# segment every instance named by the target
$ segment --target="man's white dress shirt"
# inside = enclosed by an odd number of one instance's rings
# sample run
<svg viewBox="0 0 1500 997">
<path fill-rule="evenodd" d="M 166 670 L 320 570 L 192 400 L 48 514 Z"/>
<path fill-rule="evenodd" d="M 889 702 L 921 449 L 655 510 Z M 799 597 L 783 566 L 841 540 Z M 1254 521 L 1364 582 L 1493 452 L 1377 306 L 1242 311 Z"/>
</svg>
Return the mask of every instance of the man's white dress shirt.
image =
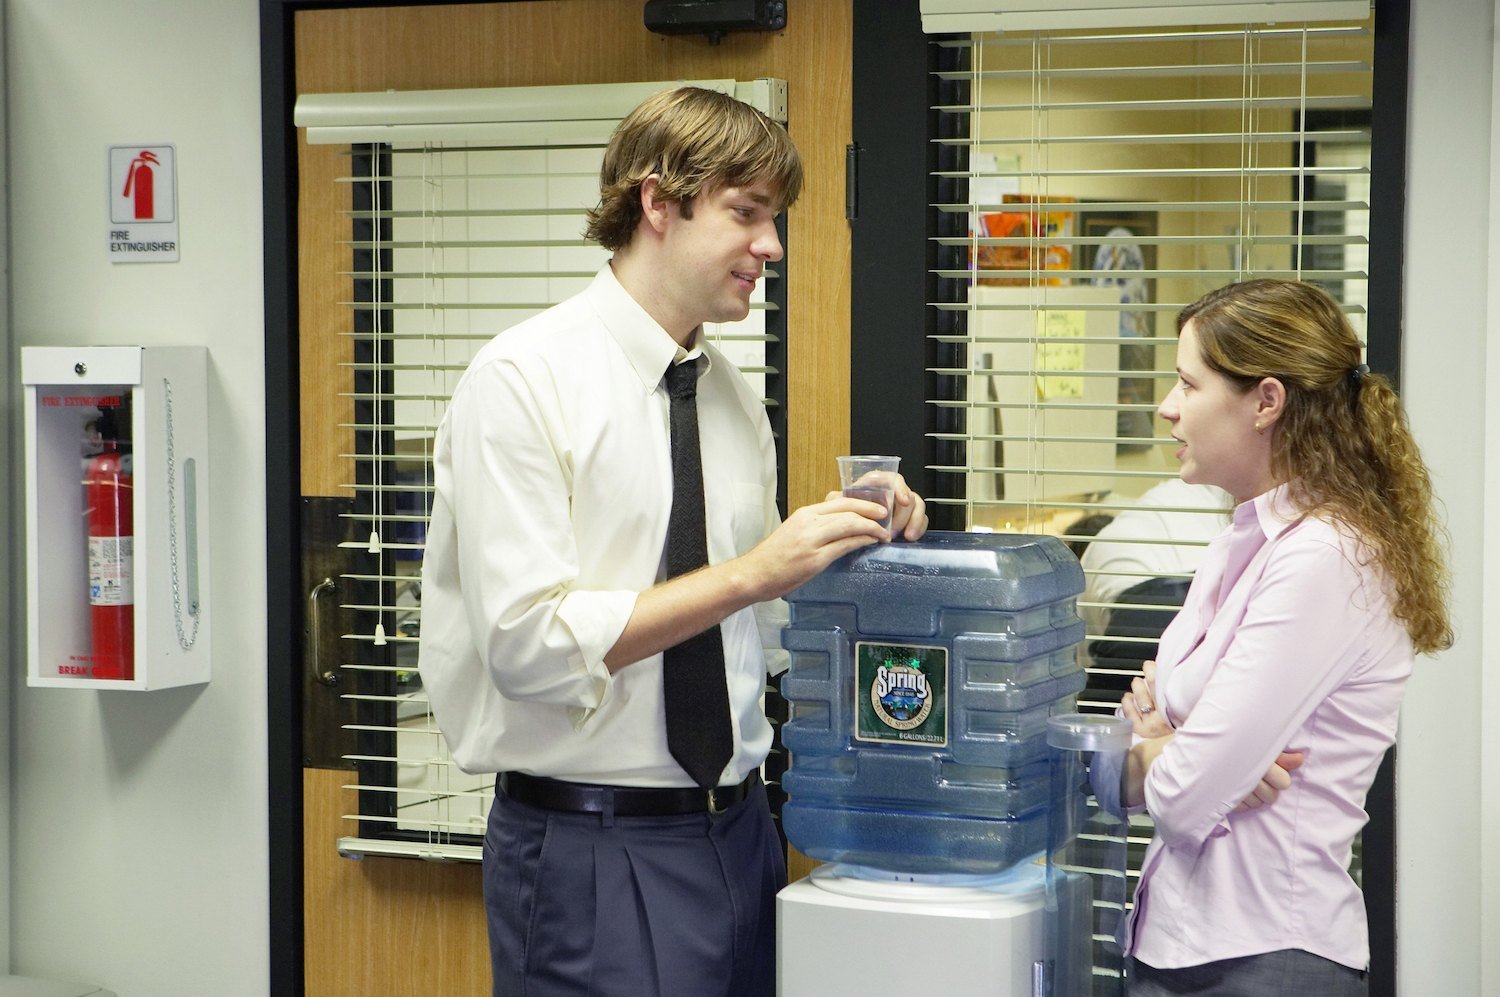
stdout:
<svg viewBox="0 0 1500 997">
<path fill-rule="evenodd" d="M 518 771 L 574 781 L 637 786 L 687 786 L 693 784 L 666 750 L 660 653 L 610 674 L 603 661 L 632 614 L 638 594 L 664 579 L 664 548 L 672 497 L 669 408 L 663 376 L 669 364 L 707 356 L 697 400 L 704 477 L 709 561 L 714 565 L 745 553 L 777 527 L 775 445 L 762 403 L 732 363 L 699 336 L 691 353 L 681 349 L 623 288 L 607 265 L 581 294 L 495 337 L 479 351 L 458 384 L 436 435 L 434 499 L 423 567 L 420 670 L 435 716 L 458 765 L 467 772 Z M 780 600 L 736 612 L 721 623 L 736 748 L 720 784 L 738 782 L 763 761 L 772 738 L 761 704 L 766 672 L 786 667 L 779 640 L 786 606 Z"/>
</svg>

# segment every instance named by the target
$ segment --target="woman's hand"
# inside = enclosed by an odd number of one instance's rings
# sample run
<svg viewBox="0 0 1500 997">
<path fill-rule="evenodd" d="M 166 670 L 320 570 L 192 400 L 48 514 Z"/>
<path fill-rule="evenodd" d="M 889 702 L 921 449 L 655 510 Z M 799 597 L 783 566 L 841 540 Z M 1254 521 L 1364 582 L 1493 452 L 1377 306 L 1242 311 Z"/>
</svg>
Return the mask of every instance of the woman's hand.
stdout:
<svg viewBox="0 0 1500 997">
<path fill-rule="evenodd" d="M 1278 799 L 1281 792 L 1290 787 L 1291 783 L 1290 772 L 1294 771 L 1302 765 L 1305 755 L 1299 752 L 1287 751 L 1281 753 L 1253 791 L 1235 807 L 1234 812 L 1242 812 L 1255 809 L 1274 802 Z"/>
<path fill-rule="evenodd" d="M 1149 660 L 1143 663 L 1144 677 L 1132 679 L 1131 692 L 1122 697 L 1122 712 L 1132 723 L 1134 734 L 1141 738 L 1151 739 L 1163 737 L 1173 733 L 1173 728 L 1157 707 L 1155 683 L 1155 661 Z"/>
<path fill-rule="evenodd" d="M 1130 693 L 1122 697 L 1122 714 L 1132 722 L 1133 732 L 1140 741 L 1130 750 L 1127 762 L 1123 801 L 1128 807 L 1144 804 L 1144 782 L 1151 766 L 1176 733 L 1157 707 L 1155 661 L 1143 662 L 1143 676 L 1133 679 Z M 1244 812 L 1274 803 L 1291 784 L 1291 773 L 1302 765 L 1305 757 L 1302 752 L 1286 751 L 1281 753 L 1256 786 L 1235 808 L 1234 812 Z"/>
<path fill-rule="evenodd" d="M 1135 807 L 1144 805 L 1146 801 L 1144 791 L 1145 781 L 1151 767 L 1165 748 L 1173 739 L 1174 735 L 1170 733 L 1164 736 L 1147 738 L 1138 741 L 1127 753 L 1122 790 L 1122 801 L 1126 807 Z"/>
</svg>

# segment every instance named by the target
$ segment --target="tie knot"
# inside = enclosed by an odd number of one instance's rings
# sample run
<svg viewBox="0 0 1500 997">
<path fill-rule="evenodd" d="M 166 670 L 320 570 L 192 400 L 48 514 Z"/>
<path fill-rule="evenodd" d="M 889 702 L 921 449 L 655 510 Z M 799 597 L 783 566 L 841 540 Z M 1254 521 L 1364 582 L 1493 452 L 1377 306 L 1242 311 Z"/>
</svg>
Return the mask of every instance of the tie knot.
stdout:
<svg viewBox="0 0 1500 997">
<path fill-rule="evenodd" d="M 666 379 L 669 396 L 675 399 L 686 399 L 695 397 L 698 373 L 696 360 L 680 363 L 675 363 L 669 366 L 666 373 Z"/>
</svg>

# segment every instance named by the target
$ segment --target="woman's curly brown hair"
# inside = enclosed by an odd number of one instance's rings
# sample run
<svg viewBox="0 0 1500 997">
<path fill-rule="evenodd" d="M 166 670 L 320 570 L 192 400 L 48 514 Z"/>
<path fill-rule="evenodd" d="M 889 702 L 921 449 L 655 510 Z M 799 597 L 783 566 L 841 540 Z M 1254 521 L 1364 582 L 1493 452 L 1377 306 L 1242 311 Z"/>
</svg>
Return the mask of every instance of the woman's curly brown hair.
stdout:
<svg viewBox="0 0 1500 997">
<path fill-rule="evenodd" d="M 1268 376 L 1278 379 L 1286 388 L 1286 404 L 1271 445 L 1272 473 L 1290 482 L 1301 507 L 1347 525 L 1360 537 L 1372 561 L 1390 581 L 1395 616 L 1404 624 L 1418 653 L 1430 653 L 1452 645 L 1453 635 L 1448 609 L 1450 581 L 1446 558 L 1447 535 L 1437 515 L 1429 473 L 1411 434 L 1399 399 L 1387 378 L 1361 370 L 1361 344 L 1338 303 L 1320 288 L 1303 282 L 1262 279 L 1228 285 L 1209 294 L 1181 311 L 1178 332 L 1191 320 L 1206 364 L 1247 390 Z"/>
<path fill-rule="evenodd" d="M 654 173 L 658 178 L 658 194 L 665 200 L 678 202 L 683 217 L 692 218 L 692 200 L 707 189 L 763 184 L 780 211 L 793 203 L 801 190 L 802 172 L 801 160 L 786 130 L 746 103 L 723 93 L 695 87 L 685 87 L 654 93 L 618 124 L 607 148 L 600 175 L 601 196 L 598 205 L 588 212 L 585 236 L 614 252 L 630 244 L 642 215 L 640 193 L 643 182 Z"/>
</svg>

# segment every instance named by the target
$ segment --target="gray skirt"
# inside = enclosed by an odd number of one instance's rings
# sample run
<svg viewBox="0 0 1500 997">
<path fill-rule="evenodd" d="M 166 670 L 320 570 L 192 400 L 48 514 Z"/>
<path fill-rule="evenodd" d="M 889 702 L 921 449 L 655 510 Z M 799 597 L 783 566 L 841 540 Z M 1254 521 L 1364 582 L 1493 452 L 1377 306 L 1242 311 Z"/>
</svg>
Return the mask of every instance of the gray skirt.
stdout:
<svg viewBox="0 0 1500 997">
<path fill-rule="evenodd" d="M 1289 949 L 1259 955 L 1223 960 L 1177 969 L 1157 969 L 1133 959 L 1128 960 L 1126 994 L 1130 997 L 1180 997 L 1185 994 L 1200 997 L 1280 997 L 1285 994 L 1300 997 L 1365 997 L 1368 993 L 1367 974 L 1302 950 Z"/>
</svg>

